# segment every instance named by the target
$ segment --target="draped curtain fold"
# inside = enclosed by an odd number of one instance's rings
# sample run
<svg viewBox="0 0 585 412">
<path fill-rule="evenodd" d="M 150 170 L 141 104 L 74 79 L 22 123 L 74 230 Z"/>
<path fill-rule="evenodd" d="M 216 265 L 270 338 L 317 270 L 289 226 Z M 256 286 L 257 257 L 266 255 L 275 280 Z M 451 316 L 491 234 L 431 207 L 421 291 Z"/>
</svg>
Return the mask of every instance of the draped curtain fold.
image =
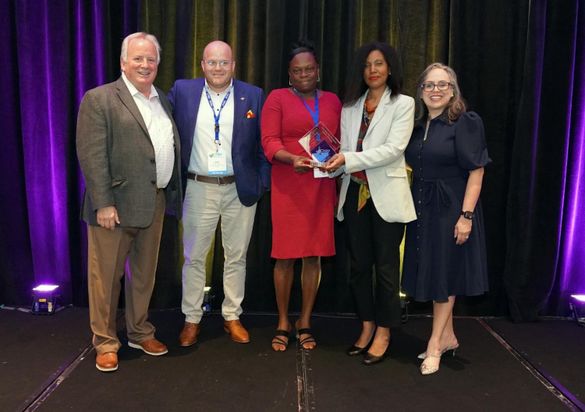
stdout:
<svg viewBox="0 0 585 412">
<path fill-rule="evenodd" d="M 2 149 L 0 153 L 0 189 L 0 302 L 27 302 L 29 285 L 34 281 L 31 244 L 28 228 L 27 197 L 23 176 L 25 167 L 23 155 L 22 126 L 22 117 L 19 109 L 21 97 L 18 87 L 14 87 L 19 83 L 19 70 L 17 54 L 17 39 L 15 13 L 15 5 L 11 2 L 0 2 L 0 36 L 2 43 L 0 50 L 0 59 L 5 62 L 3 74 L 0 78 L 0 86 L 3 96 L 0 100 L 0 111 L 2 122 Z"/>
<path fill-rule="evenodd" d="M 560 244 L 561 256 L 558 266 L 559 279 L 552 292 L 552 298 L 549 307 L 551 312 L 563 312 L 569 293 L 585 294 L 585 254 L 583 253 L 585 241 L 585 210 L 583 206 L 585 202 L 585 6 L 582 2 L 579 7 L 574 7 L 574 35 L 570 43 L 574 51 L 573 68 L 570 79 L 572 88 L 571 108 L 567 122 L 570 126 L 568 135 L 569 141 L 567 157 L 567 162 L 564 203 Z"/>
<path fill-rule="evenodd" d="M 581 257 L 583 249 L 574 241 L 562 247 L 562 239 L 579 232 L 571 230 L 565 222 L 579 217 L 579 208 L 566 208 L 580 193 L 574 190 L 574 181 L 567 172 L 582 167 L 583 159 L 569 157 L 572 147 L 582 145 L 583 131 L 572 128 L 571 119 L 582 119 L 583 101 L 575 101 L 574 90 L 581 89 L 585 78 L 583 71 L 575 72 L 575 58 L 582 55 L 583 31 L 578 28 L 585 23 L 579 1 L 557 2 L 540 1 L 531 3 L 523 81 L 512 150 L 506 218 L 508 222 L 506 263 L 504 277 L 509 303 L 510 314 L 514 320 L 534 320 L 547 305 L 564 302 L 551 313 L 566 313 L 568 285 L 579 279 L 582 286 L 585 282 L 584 269 L 580 266 L 580 273 L 568 273 L 559 269 L 559 262 L 570 256 L 567 252 L 579 249 L 581 253 L 575 253 L 569 261 L 569 266 Z"/>
<path fill-rule="evenodd" d="M 566 314 L 567 292 L 585 287 L 583 240 L 583 225 L 585 97 L 584 8 L 579 0 L 555 1 L 503 0 L 476 2 L 461 0 L 315 0 L 218 0 L 214 1 L 114 0 L 23 0 L 0 2 L 0 58 L 7 63 L 0 81 L 4 149 L 0 153 L 0 170 L 3 174 L 0 221 L 0 303 L 26 303 L 32 283 L 50 279 L 61 283 L 64 301 L 85 304 L 85 228 L 77 219 L 83 185 L 75 155 L 75 120 L 79 102 L 85 90 L 118 78 L 120 45 L 124 36 L 140 29 L 157 35 L 163 49 L 156 85 L 167 91 L 175 79 L 201 76 L 200 62 L 204 46 L 213 39 L 222 39 L 233 45 L 237 77 L 269 91 L 288 85 L 287 56 L 291 42 L 305 36 L 315 42 L 321 65 L 321 88 L 343 94 L 346 74 L 356 47 L 370 40 L 382 40 L 397 47 L 404 66 L 406 94 L 414 95 L 417 76 L 431 61 L 443 61 L 456 69 L 464 97 L 484 120 L 492 164 L 487 168 L 482 197 L 486 218 L 491 291 L 485 298 L 462 300 L 458 311 L 476 314 L 510 314 L 517 320 L 534 319 L 538 313 Z M 246 309 L 275 310 L 270 253 L 270 198 L 266 195 L 260 202 L 248 258 Z M 153 305 L 177 306 L 180 299 L 181 241 L 178 223 L 170 218 L 165 223 Z M 317 310 L 347 312 L 353 309 L 347 286 L 347 256 L 340 225 L 336 226 L 338 256 L 324 260 L 321 289 L 317 303 Z M 212 281 L 221 295 L 221 254 Z"/>
<path fill-rule="evenodd" d="M 16 2 L 1 2 L 1 14 L 3 21 L 2 52 L 9 67 L 1 88 L 9 99 L 3 99 L 2 108 L 5 148 L 0 155 L 0 163 L 5 176 L 11 176 L 3 182 L 0 255 L 3 303 L 27 303 L 30 299 L 30 290 L 35 284 L 46 282 L 59 283 L 62 302 L 86 302 L 83 227 L 79 221 L 80 198 L 83 189 L 75 153 L 75 120 L 79 103 L 84 92 L 110 79 L 119 66 L 112 57 L 111 35 L 122 30 L 113 28 L 109 13 L 112 9 L 109 2 L 100 0 L 86 1 L 81 0 L 62 2 L 21 0 Z M 117 2 L 117 7 L 129 7 L 134 1 Z M 126 27 L 136 26 L 125 19 Z M 119 44 L 115 48 L 119 57 Z"/>
</svg>

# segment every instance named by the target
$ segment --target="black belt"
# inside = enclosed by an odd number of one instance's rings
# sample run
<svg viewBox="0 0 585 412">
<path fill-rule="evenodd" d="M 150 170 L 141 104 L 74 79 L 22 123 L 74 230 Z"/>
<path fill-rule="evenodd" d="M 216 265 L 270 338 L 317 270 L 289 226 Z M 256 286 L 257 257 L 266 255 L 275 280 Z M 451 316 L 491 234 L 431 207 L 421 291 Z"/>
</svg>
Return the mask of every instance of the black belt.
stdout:
<svg viewBox="0 0 585 412">
<path fill-rule="evenodd" d="M 198 175 L 194 173 L 188 172 L 187 177 L 190 179 L 195 180 L 201 182 L 222 185 L 230 184 L 235 182 L 235 176 L 228 176 L 214 177 L 210 176 Z"/>
</svg>

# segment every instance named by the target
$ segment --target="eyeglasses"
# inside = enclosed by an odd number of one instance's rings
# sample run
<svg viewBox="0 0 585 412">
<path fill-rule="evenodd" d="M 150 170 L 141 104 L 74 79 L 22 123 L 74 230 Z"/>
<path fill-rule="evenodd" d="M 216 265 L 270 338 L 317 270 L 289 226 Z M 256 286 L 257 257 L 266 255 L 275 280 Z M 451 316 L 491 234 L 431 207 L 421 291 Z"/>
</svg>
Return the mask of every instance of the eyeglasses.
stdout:
<svg viewBox="0 0 585 412">
<path fill-rule="evenodd" d="M 444 91 L 450 88 L 453 85 L 449 82 L 443 81 L 439 81 L 438 83 L 428 82 L 422 83 L 420 87 L 423 91 L 428 92 L 432 92 L 435 88 L 435 87 L 440 91 Z"/>
<path fill-rule="evenodd" d="M 218 60 L 220 61 L 212 60 L 208 60 L 204 63 L 210 68 L 214 68 L 217 66 L 219 66 L 221 68 L 227 68 L 232 62 L 228 60 Z"/>
</svg>

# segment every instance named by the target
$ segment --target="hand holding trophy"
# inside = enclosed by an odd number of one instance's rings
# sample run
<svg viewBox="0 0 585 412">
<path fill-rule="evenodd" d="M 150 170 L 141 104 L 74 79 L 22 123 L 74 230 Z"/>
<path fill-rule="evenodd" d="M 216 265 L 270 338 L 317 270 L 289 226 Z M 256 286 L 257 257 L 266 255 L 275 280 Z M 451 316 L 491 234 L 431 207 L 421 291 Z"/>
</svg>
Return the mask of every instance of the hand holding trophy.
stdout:
<svg viewBox="0 0 585 412">
<path fill-rule="evenodd" d="M 335 154 L 339 152 L 340 146 L 340 142 L 329 130 L 323 123 L 320 122 L 306 133 L 298 142 L 311 157 L 311 165 L 314 169 L 314 177 L 318 178 L 325 177 L 329 177 L 328 173 L 324 169 L 326 164 Z"/>
</svg>

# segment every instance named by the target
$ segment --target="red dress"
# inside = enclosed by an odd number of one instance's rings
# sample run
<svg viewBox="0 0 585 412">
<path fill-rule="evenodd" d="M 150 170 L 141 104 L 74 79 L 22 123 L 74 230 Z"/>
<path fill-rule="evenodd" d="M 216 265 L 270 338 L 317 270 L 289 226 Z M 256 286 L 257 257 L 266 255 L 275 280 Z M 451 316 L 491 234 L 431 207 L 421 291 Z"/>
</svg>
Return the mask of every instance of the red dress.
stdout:
<svg viewBox="0 0 585 412">
<path fill-rule="evenodd" d="M 313 119 L 299 97 L 290 88 L 273 90 L 268 96 L 263 107 L 261 121 L 262 145 L 267 158 L 272 163 L 271 180 L 271 204 L 273 232 L 271 257 L 279 259 L 285 259 L 315 256 L 331 256 L 335 254 L 334 233 L 334 212 L 336 201 L 336 186 L 335 179 L 327 178 L 314 178 L 312 170 L 302 174 L 296 173 L 292 165 L 283 163 L 274 159 L 275 152 L 283 149 L 295 155 L 309 156 L 297 141 L 314 126 Z M 339 137 L 339 130 L 341 103 L 336 95 L 329 92 L 319 91 L 319 120 L 335 135 Z M 306 99 L 307 104 L 314 110 L 315 99 Z"/>
</svg>

